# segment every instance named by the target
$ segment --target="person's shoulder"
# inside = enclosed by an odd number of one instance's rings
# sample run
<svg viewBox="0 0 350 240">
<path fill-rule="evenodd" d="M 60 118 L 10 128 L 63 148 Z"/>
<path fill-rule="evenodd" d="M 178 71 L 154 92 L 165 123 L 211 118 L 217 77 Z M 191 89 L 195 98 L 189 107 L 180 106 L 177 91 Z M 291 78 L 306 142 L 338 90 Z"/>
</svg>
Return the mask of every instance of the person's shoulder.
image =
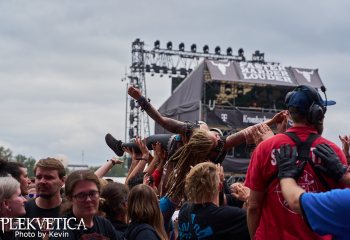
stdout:
<svg viewBox="0 0 350 240">
<path fill-rule="evenodd" d="M 219 214 L 228 215 L 226 216 L 239 215 L 246 215 L 246 211 L 244 209 L 237 207 L 225 205 L 226 206 L 221 206 L 217 208 L 217 213 Z"/>
<path fill-rule="evenodd" d="M 100 233 L 111 237 L 111 239 L 121 239 L 123 235 L 123 233 L 119 231 L 117 231 L 111 222 L 105 218 L 100 216 L 94 216 L 94 221 L 100 230 L 101 231 Z"/>
<path fill-rule="evenodd" d="M 154 228 L 150 225 L 146 223 L 134 223 L 130 224 L 124 235 L 127 239 L 133 239 L 137 240 L 148 239 L 159 239 L 159 238 Z"/>
<path fill-rule="evenodd" d="M 94 216 L 94 221 L 99 224 L 101 224 L 106 227 L 106 226 L 114 229 L 114 228 L 111 222 L 105 218 L 100 216 Z"/>
</svg>

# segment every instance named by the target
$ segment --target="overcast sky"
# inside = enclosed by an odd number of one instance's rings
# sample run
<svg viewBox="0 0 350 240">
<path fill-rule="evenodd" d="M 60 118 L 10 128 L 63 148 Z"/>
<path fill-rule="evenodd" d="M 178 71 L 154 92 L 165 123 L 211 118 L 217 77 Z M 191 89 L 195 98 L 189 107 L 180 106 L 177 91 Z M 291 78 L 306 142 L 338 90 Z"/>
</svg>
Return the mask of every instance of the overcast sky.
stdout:
<svg viewBox="0 0 350 240">
<path fill-rule="evenodd" d="M 327 90 L 328 98 L 338 102 L 327 110 L 324 136 L 339 144 L 338 134 L 350 134 L 349 124 L 350 114 L 348 110 L 350 81 L 349 67 L 350 61 L 350 2 L 346 0 L 327 1 L 319 0 L 290 1 L 270 0 L 230 0 L 202 1 L 162 0 L 127 1 L 97 0 L 0 0 L 0 144 L 13 150 L 15 154 L 23 154 L 37 159 L 58 154 L 65 154 L 71 163 L 82 163 L 82 154 L 84 150 L 84 163 L 92 165 L 99 165 L 114 154 L 104 143 L 104 135 L 109 131 L 118 138 L 124 139 L 125 115 L 126 83 L 121 81 L 126 69 L 131 63 L 131 43 L 137 38 L 143 40 L 150 49 L 155 40 L 160 40 L 163 47 L 167 41 L 172 40 L 175 46 L 183 41 L 187 48 L 195 42 L 200 50 L 205 43 L 212 49 L 219 44 L 223 50 L 230 46 L 236 51 L 240 47 L 244 48 L 246 55 L 250 56 L 255 49 L 264 52 L 266 60 L 279 62 L 285 66 L 317 68 Z M 154 106 L 159 107 L 170 94 L 170 79 L 166 78 L 155 80 L 147 78 L 147 90 Z"/>
</svg>

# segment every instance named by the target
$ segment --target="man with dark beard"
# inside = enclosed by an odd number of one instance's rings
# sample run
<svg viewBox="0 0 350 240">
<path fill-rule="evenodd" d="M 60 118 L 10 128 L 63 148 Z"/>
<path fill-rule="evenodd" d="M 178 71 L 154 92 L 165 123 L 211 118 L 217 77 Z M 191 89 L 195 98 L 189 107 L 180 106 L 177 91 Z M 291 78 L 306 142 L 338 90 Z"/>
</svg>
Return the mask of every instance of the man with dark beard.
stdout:
<svg viewBox="0 0 350 240">
<path fill-rule="evenodd" d="M 42 159 L 37 162 L 34 168 L 36 190 L 38 197 L 29 201 L 25 204 L 26 212 L 26 217 L 31 218 L 55 218 L 59 217 L 60 206 L 62 202 L 62 198 L 60 192 L 61 189 L 64 184 L 65 176 L 65 170 L 63 164 L 59 160 L 52 158 L 45 158 L 47 159 Z"/>
</svg>

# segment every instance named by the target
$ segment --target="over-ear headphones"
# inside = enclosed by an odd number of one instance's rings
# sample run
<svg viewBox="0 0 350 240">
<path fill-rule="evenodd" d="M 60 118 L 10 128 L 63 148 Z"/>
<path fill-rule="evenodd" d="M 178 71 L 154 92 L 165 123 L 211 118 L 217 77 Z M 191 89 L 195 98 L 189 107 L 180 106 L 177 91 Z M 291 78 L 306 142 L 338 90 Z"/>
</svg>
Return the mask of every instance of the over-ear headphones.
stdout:
<svg viewBox="0 0 350 240">
<path fill-rule="evenodd" d="M 291 99 L 293 99 L 294 95 L 301 91 L 303 91 L 307 97 L 310 102 L 312 102 L 308 109 L 307 108 L 306 115 L 307 121 L 311 123 L 312 124 L 321 124 L 327 109 L 321 97 L 315 88 L 305 85 L 301 85 L 297 87 L 292 91 L 287 93 L 285 100 L 285 106 L 289 106 Z M 325 89 L 323 86 L 322 90 L 325 95 Z"/>
</svg>

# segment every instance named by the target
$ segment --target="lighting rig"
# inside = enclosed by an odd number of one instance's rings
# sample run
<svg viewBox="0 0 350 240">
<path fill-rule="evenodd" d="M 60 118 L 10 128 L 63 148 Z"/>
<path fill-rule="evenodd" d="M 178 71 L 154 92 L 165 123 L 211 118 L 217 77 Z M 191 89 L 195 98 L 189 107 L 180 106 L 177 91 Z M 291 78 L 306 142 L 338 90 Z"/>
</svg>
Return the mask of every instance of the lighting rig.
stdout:
<svg viewBox="0 0 350 240">
<path fill-rule="evenodd" d="M 139 88 L 144 96 L 147 98 L 146 85 L 146 73 L 149 73 L 152 78 L 156 74 L 161 77 L 168 75 L 172 80 L 172 91 L 189 73 L 204 59 L 215 60 L 238 61 L 246 61 L 244 54 L 244 50 L 241 48 L 237 51 L 238 55 L 233 55 L 233 51 L 231 47 L 226 48 L 226 54 L 222 54 L 220 46 L 216 46 L 214 49 L 214 53 L 210 53 L 208 45 L 204 45 L 201 52 L 197 51 L 197 45 L 193 43 L 190 47 L 190 50 L 185 50 L 185 45 L 182 41 L 178 46 L 177 50 L 173 49 L 173 43 L 170 41 L 166 43 L 166 48 L 161 48 L 160 42 L 159 40 L 155 41 L 153 49 L 145 49 L 145 43 L 139 39 L 136 39 L 132 44 L 132 63 L 130 69 L 130 75 L 127 77 L 128 81 L 128 86 L 133 85 Z M 148 115 L 144 113 L 137 107 L 137 103 L 127 94 L 126 116 L 125 123 L 126 121 L 125 141 L 128 141 L 136 136 L 141 136 L 145 137 L 150 135 L 149 120 Z M 247 62 L 255 62 L 264 63 L 264 54 L 257 50 L 253 55 L 252 60 Z"/>
</svg>

